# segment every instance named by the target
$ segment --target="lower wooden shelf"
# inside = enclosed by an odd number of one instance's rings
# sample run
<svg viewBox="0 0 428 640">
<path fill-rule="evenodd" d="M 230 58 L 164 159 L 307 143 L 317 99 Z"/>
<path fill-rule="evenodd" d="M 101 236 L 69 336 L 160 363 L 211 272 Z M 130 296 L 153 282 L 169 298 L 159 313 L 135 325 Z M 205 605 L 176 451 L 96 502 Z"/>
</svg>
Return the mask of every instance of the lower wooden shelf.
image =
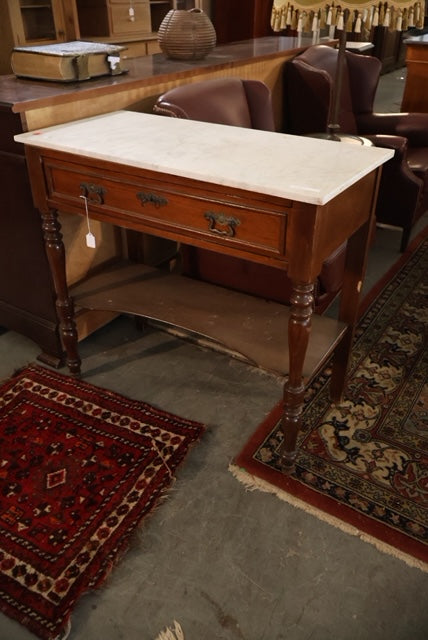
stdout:
<svg viewBox="0 0 428 640">
<path fill-rule="evenodd" d="M 169 327 L 174 327 L 215 342 L 253 365 L 281 376 L 288 374 L 288 325 L 290 309 L 286 306 L 158 269 L 139 264 L 119 263 L 73 287 L 70 292 L 79 307 L 112 311 L 141 316 Z M 304 370 L 305 378 L 309 379 L 326 361 L 346 330 L 346 325 L 336 320 L 314 314 L 312 318 L 312 330 Z"/>
</svg>

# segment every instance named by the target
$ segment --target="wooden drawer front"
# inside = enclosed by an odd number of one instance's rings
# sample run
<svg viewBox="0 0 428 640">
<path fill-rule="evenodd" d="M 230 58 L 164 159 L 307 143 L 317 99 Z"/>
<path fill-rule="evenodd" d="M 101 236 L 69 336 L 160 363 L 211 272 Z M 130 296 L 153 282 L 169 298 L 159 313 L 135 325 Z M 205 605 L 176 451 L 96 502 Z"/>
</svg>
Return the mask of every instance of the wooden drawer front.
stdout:
<svg viewBox="0 0 428 640">
<path fill-rule="evenodd" d="M 84 193 L 88 197 L 89 215 L 108 222 L 110 214 L 115 217 L 116 223 L 150 233 L 162 235 L 162 232 L 179 233 L 183 241 L 195 238 L 212 240 L 217 244 L 231 244 L 235 247 L 249 249 L 257 253 L 283 256 L 285 249 L 286 215 L 283 208 L 276 206 L 270 209 L 260 200 L 255 202 L 248 197 L 228 197 L 223 193 L 208 193 L 204 188 L 193 188 L 190 196 L 184 185 L 168 182 L 167 189 L 157 179 L 131 177 L 125 181 L 105 172 L 101 176 L 97 173 L 82 172 L 54 163 L 47 165 L 49 199 L 55 206 L 66 211 L 67 203 L 84 211 L 84 202 L 80 195 Z"/>
<path fill-rule="evenodd" d="M 138 42 L 126 42 L 122 45 L 126 46 L 126 50 L 122 52 L 122 56 L 121 56 L 123 60 L 129 59 L 137 57 L 146 56 L 148 52 L 147 47 L 147 41 L 140 41 Z"/>
<path fill-rule="evenodd" d="M 129 10 L 130 6 L 129 2 L 125 3 L 110 3 L 111 27 L 112 35 L 134 34 L 144 32 L 151 33 L 151 18 L 149 1 L 146 2 L 133 2 L 132 4 L 134 11 L 134 20 L 130 21 Z"/>
<path fill-rule="evenodd" d="M 161 49 L 158 40 L 150 40 L 148 41 L 147 42 L 147 54 L 149 55 L 161 52 Z"/>
</svg>

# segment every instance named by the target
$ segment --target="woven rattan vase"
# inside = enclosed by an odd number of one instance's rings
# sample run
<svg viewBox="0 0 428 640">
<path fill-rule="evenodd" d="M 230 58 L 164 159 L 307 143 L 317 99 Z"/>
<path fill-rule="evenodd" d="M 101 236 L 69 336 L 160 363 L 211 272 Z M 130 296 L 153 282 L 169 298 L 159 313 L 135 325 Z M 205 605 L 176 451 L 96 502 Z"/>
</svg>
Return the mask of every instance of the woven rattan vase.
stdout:
<svg viewBox="0 0 428 640">
<path fill-rule="evenodd" d="M 162 51 L 168 58 L 186 60 L 196 60 L 204 58 L 216 45 L 216 33 L 213 25 L 209 17 L 201 9 L 192 9 L 188 11 L 184 10 L 170 10 L 163 20 L 159 28 L 158 35 L 159 44 Z"/>
</svg>

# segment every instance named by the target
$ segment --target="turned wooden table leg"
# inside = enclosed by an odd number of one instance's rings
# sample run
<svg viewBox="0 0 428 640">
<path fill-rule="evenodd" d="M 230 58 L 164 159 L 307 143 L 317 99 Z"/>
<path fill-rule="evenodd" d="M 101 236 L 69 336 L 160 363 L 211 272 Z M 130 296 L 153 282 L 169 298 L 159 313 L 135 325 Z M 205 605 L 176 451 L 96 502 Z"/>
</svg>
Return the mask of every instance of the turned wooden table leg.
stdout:
<svg viewBox="0 0 428 640">
<path fill-rule="evenodd" d="M 303 377 L 303 368 L 308 345 L 311 328 L 311 318 L 313 313 L 314 295 L 314 284 L 293 284 L 293 290 L 290 300 L 291 306 L 288 330 L 289 352 L 289 374 L 284 387 L 283 408 L 283 414 L 281 424 L 281 429 L 283 433 L 283 441 L 280 451 L 284 471 L 291 471 L 295 463 L 297 434 L 301 426 L 305 389 L 305 385 Z"/>
<path fill-rule="evenodd" d="M 42 217 L 42 226 L 44 237 L 46 251 L 54 283 L 55 292 L 57 297 L 56 302 L 56 308 L 60 324 L 61 336 L 66 355 L 66 362 L 72 375 L 79 376 L 81 361 L 78 351 L 78 339 L 76 325 L 74 319 L 74 306 L 73 301 L 69 294 L 66 277 L 65 252 L 61 231 L 61 226 L 58 219 L 58 214 L 56 210 L 49 210 L 41 213 Z"/>
</svg>

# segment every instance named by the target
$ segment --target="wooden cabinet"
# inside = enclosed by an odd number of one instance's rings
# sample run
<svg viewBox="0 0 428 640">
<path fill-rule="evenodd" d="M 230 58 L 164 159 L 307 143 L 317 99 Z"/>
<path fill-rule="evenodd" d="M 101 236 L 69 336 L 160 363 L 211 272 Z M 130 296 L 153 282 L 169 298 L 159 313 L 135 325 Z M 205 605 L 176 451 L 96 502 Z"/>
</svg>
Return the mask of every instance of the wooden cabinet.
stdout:
<svg viewBox="0 0 428 640">
<path fill-rule="evenodd" d="M 56 42 L 64 40 L 66 36 L 64 17 L 60 0 L 17 0 L 7 0 L 7 4 L 14 41 L 19 45 L 32 44 L 43 42 Z"/>
<path fill-rule="evenodd" d="M 212 20 L 216 30 L 218 44 L 261 37 L 273 34 L 270 24 L 270 20 L 272 4 L 272 0 L 212 0 L 211 5 Z"/>
<path fill-rule="evenodd" d="M 154 53 L 160 51 L 157 39 L 157 32 L 163 19 L 171 9 L 179 9 L 188 10 L 202 3 L 192 0 L 0 0 L 0 74 L 11 74 L 10 56 L 14 46 L 22 45 L 46 44 L 81 39 L 98 40 L 125 45 L 127 49 L 123 57 L 131 58 Z"/>
<path fill-rule="evenodd" d="M 79 35 L 74 0 L 65 3 L 60 0 L 3 0 L 0 4 L 0 74 L 11 73 L 10 62 L 10 55 L 14 46 L 21 45 L 47 44 L 77 39 Z"/>
<path fill-rule="evenodd" d="M 171 9 L 190 10 L 197 4 L 194 0 L 76 0 L 80 32 L 82 37 L 102 36 L 107 37 L 115 37 L 150 34 L 156 34 L 163 19 Z"/>
<path fill-rule="evenodd" d="M 152 29 L 151 24 L 151 19 L 150 4 L 149 0 L 140 0 L 131 2 L 124 0 L 77 0 L 77 7 L 80 31 L 82 38 L 97 36 L 106 37 L 120 37 L 125 35 L 146 34 L 151 33 Z"/>
<path fill-rule="evenodd" d="M 427 89 L 428 83 L 428 34 L 405 38 L 406 54 L 406 61 L 407 71 L 405 85 L 401 107 L 401 111 L 406 112 L 417 112 L 428 113 L 428 93 Z"/>
<path fill-rule="evenodd" d="M 1 218 L 2 229 L 0 240 L 0 325 L 13 329 L 35 341 L 40 347 L 42 352 L 40 359 L 49 364 L 56 365 L 62 358 L 62 349 L 55 307 L 55 293 L 46 255 L 42 248 L 43 239 L 40 227 L 40 216 L 33 203 L 24 153 L 18 144 L 13 141 L 13 135 L 23 131 L 19 114 L 12 113 L 9 107 L 0 104 L 0 172 Z"/>
<path fill-rule="evenodd" d="M 123 57 L 130 58 L 155 53 L 160 51 L 157 39 L 157 33 L 163 19 L 171 9 L 182 9 L 189 10 L 195 6 L 195 0 L 76 0 L 80 33 L 82 38 L 101 38 L 106 41 L 123 44 L 128 48 Z"/>
</svg>

